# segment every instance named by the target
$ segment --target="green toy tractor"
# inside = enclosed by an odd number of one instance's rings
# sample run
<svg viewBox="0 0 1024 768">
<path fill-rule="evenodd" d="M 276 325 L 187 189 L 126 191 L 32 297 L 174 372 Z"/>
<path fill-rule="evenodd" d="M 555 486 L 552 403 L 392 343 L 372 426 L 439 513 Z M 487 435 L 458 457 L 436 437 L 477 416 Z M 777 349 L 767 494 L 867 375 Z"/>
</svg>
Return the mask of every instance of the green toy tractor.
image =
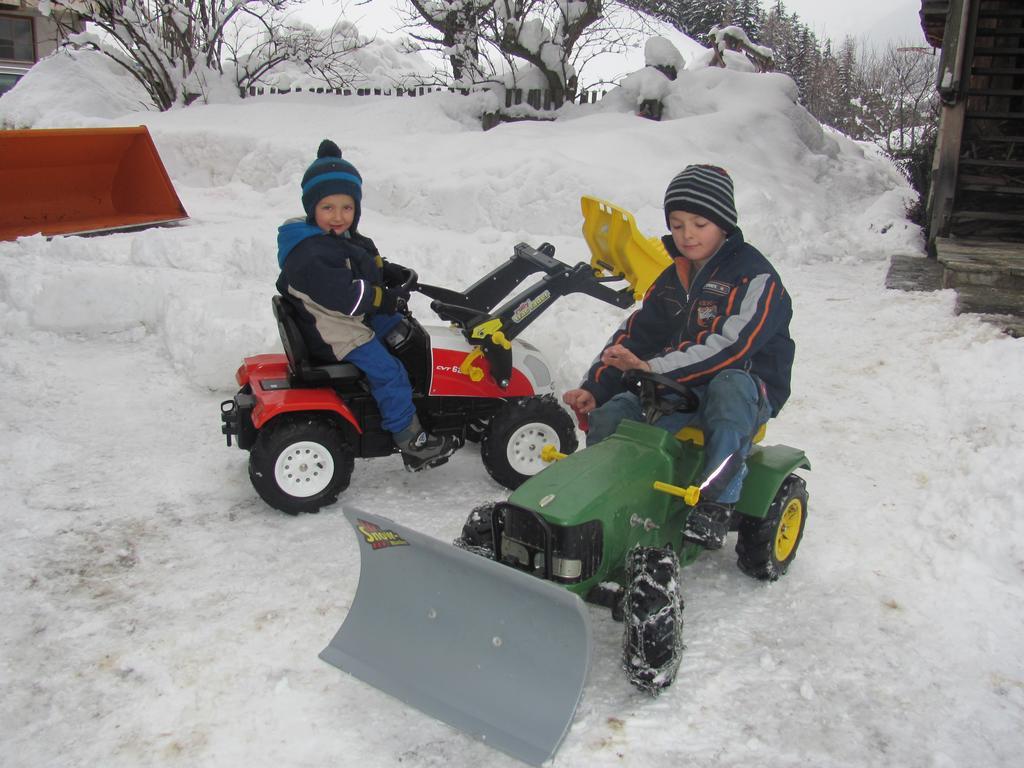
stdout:
<svg viewBox="0 0 1024 768">
<path fill-rule="evenodd" d="M 707 472 L 701 430 L 687 428 L 674 435 L 651 424 L 670 412 L 697 408 L 695 393 L 673 379 L 633 370 L 624 379 L 640 398 L 646 423 L 626 421 L 607 440 L 567 456 L 545 442 L 544 430 L 525 431 L 517 449 L 542 458 L 549 466 L 525 479 L 507 499 L 474 508 L 454 546 L 370 511 L 344 508 L 360 551 L 360 578 L 344 622 L 321 654 L 323 660 L 521 761 L 540 766 L 552 757 L 569 728 L 587 681 L 591 653 L 590 604 L 606 605 L 624 625 L 623 665 L 631 683 L 654 695 L 672 683 L 680 661 L 683 622 L 679 570 L 705 551 L 682 537 L 687 518 L 703 493 L 721 488 L 744 464 L 737 454 Z M 806 526 L 808 493 L 798 470 L 811 468 L 803 452 L 783 445 L 761 446 L 762 430 L 745 462 L 747 473 L 732 521 L 740 569 L 754 578 L 771 581 L 785 574 L 796 555 Z M 659 239 L 642 236 L 631 214 L 608 202 L 585 196 L 581 202 L 593 276 L 597 281 L 626 280 L 636 301 L 670 261 Z M 478 318 L 481 343 L 464 365 L 482 356 L 498 371 L 506 345 L 490 342 L 515 335 L 516 327 L 499 318 Z"/>
<path fill-rule="evenodd" d="M 705 550 L 682 537 L 687 516 L 700 498 L 704 450 L 701 430 L 687 428 L 674 435 L 650 424 L 625 421 L 609 439 L 569 456 L 546 453 L 555 463 L 520 486 L 506 501 L 480 506 L 470 514 L 457 545 L 565 587 L 589 602 L 605 605 L 625 624 L 623 665 L 632 684 L 654 693 L 671 684 L 680 660 L 683 603 L 679 593 L 679 568 L 692 562 Z M 793 472 L 811 467 L 802 451 L 782 445 L 754 446 L 746 461 L 748 473 L 730 525 L 738 534 L 736 549 L 740 569 L 757 580 L 776 580 L 785 573 L 796 555 L 805 528 L 808 496 L 804 480 Z M 626 377 L 638 391 L 648 422 L 679 407 L 691 411 L 696 406 L 688 389 L 665 376 L 633 370 Z"/>
</svg>

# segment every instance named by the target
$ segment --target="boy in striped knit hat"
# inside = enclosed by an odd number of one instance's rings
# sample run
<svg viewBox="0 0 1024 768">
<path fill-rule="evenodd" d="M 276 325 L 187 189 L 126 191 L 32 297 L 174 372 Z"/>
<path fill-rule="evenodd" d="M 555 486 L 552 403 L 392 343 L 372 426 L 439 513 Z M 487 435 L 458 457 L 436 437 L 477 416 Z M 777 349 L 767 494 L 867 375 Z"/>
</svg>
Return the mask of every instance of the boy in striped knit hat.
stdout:
<svg viewBox="0 0 1024 768">
<path fill-rule="evenodd" d="M 623 388 L 622 373 L 633 368 L 662 374 L 689 386 L 700 398 L 699 410 L 691 413 L 669 413 L 654 423 L 674 433 L 685 426 L 701 427 L 705 434 L 705 474 L 711 473 L 731 455 L 747 456 L 759 427 L 779 412 L 790 394 L 790 380 L 795 347 L 788 330 L 792 311 L 789 295 L 773 267 L 757 249 L 745 242 L 737 223 L 732 180 L 725 170 L 711 165 L 690 165 L 672 179 L 663 202 L 669 233 L 662 241 L 674 262 L 654 281 L 641 306 L 619 327 L 590 368 L 581 386 L 564 394 L 564 401 L 589 420 L 588 447 L 611 435 L 623 419 L 643 421 L 639 398 Z M 722 547 L 747 469 L 744 464 L 723 487 L 715 482 L 688 517 L 684 537 L 713 550 Z"/>
<path fill-rule="evenodd" d="M 429 435 L 421 426 L 412 399 L 412 390 L 406 370 L 379 340 L 401 321 L 398 311 L 409 295 L 399 287 L 407 273 L 400 265 L 384 262 L 372 240 L 357 231 L 361 210 L 362 177 L 333 141 L 323 140 L 316 159 L 302 177 L 302 204 L 307 216 L 286 221 L 278 230 L 278 259 L 281 269 L 277 284 L 278 292 L 294 307 L 299 329 L 314 362 L 325 364 L 344 360 L 355 364 L 364 373 L 381 414 L 383 427 L 392 433 L 395 444 L 401 451 L 406 469 L 416 471 L 442 464 L 461 444 L 457 437 Z"/>
</svg>

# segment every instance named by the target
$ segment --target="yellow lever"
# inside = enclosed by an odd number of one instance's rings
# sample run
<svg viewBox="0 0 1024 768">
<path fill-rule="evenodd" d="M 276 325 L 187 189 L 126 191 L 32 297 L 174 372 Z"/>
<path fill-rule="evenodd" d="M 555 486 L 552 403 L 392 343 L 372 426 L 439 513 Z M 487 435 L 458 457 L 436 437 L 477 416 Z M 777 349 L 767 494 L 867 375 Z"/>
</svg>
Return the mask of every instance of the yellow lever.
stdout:
<svg viewBox="0 0 1024 768">
<path fill-rule="evenodd" d="M 468 354 L 461 364 L 459 369 L 461 373 L 466 375 L 474 382 L 478 382 L 482 380 L 484 376 L 484 371 L 479 367 L 475 365 L 475 361 L 484 354 L 479 347 L 474 347 L 473 351 Z"/>
<path fill-rule="evenodd" d="M 475 339 L 484 339 L 500 331 L 502 324 L 500 318 L 494 318 L 486 322 L 482 323 L 474 328 L 471 335 Z"/>
<path fill-rule="evenodd" d="M 540 455 L 542 460 L 546 462 L 554 462 L 565 458 L 569 455 L 567 454 L 559 452 L 553 444 L 545 444 L 542 449 Z"/>
<path fill-rule="evenodd" d="M 680 497 L 690 506 L 694 506 L 698 503 L 700 496 L 700 488 L 696 486 L 690 486 L 685 488 L 655 480 L 653 484 L 654 489 L 668 494 Z"/>
</svg>

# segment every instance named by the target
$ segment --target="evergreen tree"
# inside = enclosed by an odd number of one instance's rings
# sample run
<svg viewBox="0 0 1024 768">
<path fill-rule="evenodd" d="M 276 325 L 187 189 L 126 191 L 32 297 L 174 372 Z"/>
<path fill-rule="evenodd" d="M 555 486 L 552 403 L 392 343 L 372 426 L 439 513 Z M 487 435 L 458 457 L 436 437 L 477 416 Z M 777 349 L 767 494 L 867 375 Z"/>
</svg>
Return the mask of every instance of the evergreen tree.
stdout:
<svg viewBox="0 0 1024 768">
<path fill-rule="evenodd" d="M 836 78 L 836 113 L 832 125 L 854 138 L 863 138 L 862 103 L 862 89 L 858 72 L 856 44 L 852 37 L 847 36 L 844 40 L 838 56 Z"/>
<path fill-rule="evenodd" d="M 829 125 L 836 126 L 840 119 L 842 99 L 839 92 L 838 61 L 833 53 L 831 41 L 827 39 L 819 61 L 815 79 L 815 90 L 819 95 L 818 99 L 819 105 L 818 112 L 813 113 L 821 115 L 818 119 Z"/>
<path fill-rule="evenodd" d="M 797 16 L 794 14 L 794 43 L 792 55 L 789 64 L 789 73 L 797 84 L 801 102 L 806 104 L 810 95 L 810 87 L 814 81 L 814 72 L 816 43 L 812 34 L 807 27 L 796 23 Z"/>
<path fill-rule="evenodd" d="M 698 41 L 704 41 L 712 28 L 721 25 L 726 20 L 728 3 L 724 0 L 706 0 L 699 2 L 692 0 L 680 3 L 681 20 L 685 26 L 688 35 Z"/>
<path fill-rule="evenodd" d="M 744 29 L 751 41 L 757 41 L 761 35 L 760 22 L 761 12 L 759 0 L 741 0 L 733 3 L 733 9 L 728 22 Z"/>
</svg>

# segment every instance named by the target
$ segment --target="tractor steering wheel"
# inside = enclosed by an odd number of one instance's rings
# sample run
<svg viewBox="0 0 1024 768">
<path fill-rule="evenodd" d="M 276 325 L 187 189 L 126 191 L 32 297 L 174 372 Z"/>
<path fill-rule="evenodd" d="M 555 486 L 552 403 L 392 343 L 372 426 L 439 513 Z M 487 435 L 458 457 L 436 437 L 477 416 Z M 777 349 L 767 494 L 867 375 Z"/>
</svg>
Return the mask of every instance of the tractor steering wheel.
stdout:
<svg viewBox="0 0 1024 768">
<path fill-rule="evenodd" d="M 623 374 L 623 382 L 627 390 L 638 396 L 647 423 L 652 424 L 661 418 L 675 412 L 691 413 L 697 410 L 700 403 L 699 397 L 690 387 L 664 375 L 638 369 L 631 369 Z"/>
<path fill-rule="evenodd" d="M 415 270 L 406 267 L 405 270 L 407 275 L 401 284 L 396 289 L 408 295 L 413 291 L 418 289 L 418 274 Z"/>
<path fill-rule="evenodd" d="M 406 267 L 402 267 L 405 273 L 403 281 L 400 284 L 393 286 L 393 290 L 399 294 L 399 297 L 396 308 L 399 314 L 410 315 L 411 313 L 408 307 L 408 299 L 412 292 L 418 289 L 418 273 L 413 269 Z"/>
</svg>

